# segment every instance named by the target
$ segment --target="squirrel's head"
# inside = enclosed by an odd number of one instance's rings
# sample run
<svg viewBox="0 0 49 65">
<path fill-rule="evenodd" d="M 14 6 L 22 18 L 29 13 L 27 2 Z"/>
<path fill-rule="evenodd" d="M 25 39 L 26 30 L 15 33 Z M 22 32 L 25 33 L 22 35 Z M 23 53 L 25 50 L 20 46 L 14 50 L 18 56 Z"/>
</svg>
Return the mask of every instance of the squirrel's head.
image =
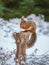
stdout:
<svg viewBox="0 0 49 65">
<path fill-rule="evenodd" d="M 26 18 L 25 19 L 23 15 L 21 18 L 20 28 L 27 29 L 28 27 L 28 23 L 27 25 L 28 20 Z"/>
</svg>

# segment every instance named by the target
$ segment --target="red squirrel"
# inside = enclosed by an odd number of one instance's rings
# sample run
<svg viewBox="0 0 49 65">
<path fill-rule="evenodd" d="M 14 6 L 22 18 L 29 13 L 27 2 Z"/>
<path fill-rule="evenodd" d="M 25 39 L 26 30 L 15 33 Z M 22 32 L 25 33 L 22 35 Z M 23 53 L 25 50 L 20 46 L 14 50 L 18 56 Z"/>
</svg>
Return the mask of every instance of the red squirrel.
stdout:
<svg viewBox="0 0 49 65">
<path fill-rule="evenodd" d="M 36 26 L 35 22 L 34 22 L 31 20 L 25 20 L 23 15 L 21 18 L 20 28 L 25 29 L 23 32 L 28 32 L 32 33 L 32 35 L 28 43 L 28 47 L 30 47 L 35 43 L 37 38 L 36 31 Z"/>
</svg>

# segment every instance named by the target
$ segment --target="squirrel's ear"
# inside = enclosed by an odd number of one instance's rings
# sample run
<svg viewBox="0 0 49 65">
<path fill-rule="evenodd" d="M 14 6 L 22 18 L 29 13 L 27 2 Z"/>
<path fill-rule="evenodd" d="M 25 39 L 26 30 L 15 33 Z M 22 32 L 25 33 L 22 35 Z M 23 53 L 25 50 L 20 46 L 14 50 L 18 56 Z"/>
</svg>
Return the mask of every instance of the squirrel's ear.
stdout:
<svg viewBox="0 0 49 65">
<path fill-rule="evenodd" d="M 21 17 L 21 22 L 24 22 L 24 16 Z"/>
<path fill-rule="evenodd" d="M 21 19 L 24 19 L 24 16 L 22 16 Z"/>
</svg>

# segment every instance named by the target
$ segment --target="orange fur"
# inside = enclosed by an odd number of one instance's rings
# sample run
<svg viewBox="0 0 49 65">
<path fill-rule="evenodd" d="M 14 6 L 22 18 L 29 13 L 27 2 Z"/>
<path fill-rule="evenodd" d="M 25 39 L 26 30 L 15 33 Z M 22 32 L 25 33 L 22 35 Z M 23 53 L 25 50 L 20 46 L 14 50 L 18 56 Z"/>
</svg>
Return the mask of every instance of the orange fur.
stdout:
<svg viewBox="0 0 49 65">
<path fill-rule="evenodd" d="M 21 20 L 20 28 L 27 29 L 31 27 L 30 31 L 31 30 L 37 31 L 36 30 L 36 26 L 35 22 L 31 21 L 33 20 L 27 20 L 27 22 L 24 18 L 24 15 L 23 17 L 22 15 Z"/>
</svg>

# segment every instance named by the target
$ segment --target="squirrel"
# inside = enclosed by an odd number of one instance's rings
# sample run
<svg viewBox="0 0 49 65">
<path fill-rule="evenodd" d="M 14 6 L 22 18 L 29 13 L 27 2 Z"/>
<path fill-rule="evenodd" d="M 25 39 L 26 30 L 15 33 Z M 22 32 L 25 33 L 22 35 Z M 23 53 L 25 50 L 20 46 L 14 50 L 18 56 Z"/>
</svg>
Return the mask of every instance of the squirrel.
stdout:
<svg viewBox="0 0 49 65">
<path fill-rule="evenodd" d="M 37 38 L 36 31 L 36 26 L 35 22 L 34 22 L 31 20 L 25 20 L 24 16 L 22 16 L 21 19 L 20 28 L 24 29 L 23 33 L 24 32 L 28 32 L 32 33 L 32 35 L 29 41 L 28 42 L 28 48 L 32 46 L 33 44 L 34 46 L 34 42 L 35 43 Z"/>
</svg>

